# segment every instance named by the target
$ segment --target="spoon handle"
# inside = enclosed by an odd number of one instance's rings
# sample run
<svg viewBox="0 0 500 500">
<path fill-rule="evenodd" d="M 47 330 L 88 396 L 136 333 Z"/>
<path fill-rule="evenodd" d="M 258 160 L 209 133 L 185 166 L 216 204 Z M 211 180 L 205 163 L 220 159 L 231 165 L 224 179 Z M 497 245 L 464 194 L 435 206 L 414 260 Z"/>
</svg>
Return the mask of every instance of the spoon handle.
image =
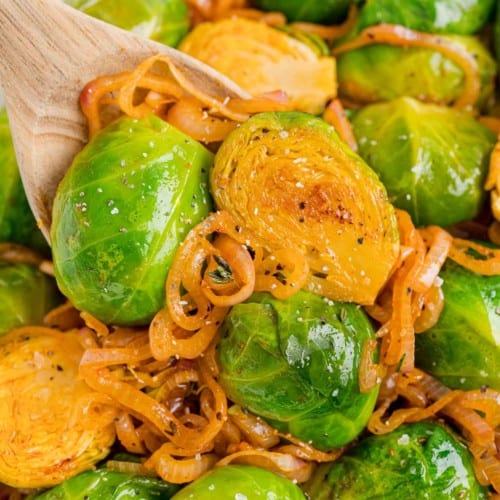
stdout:
<svg viewBox="0 0 500 500">
<path fill-rule="evenodd" d="M 249 97 L 235 83 L 204 64 L 170 47 L 157 43 L 90 17 L 66 5 L 60 0 L 0 0 L 0 85 L 4 87 L 5 100 L 16 151 L 17 159 L 28 201 L 45 237 L 49 241 L 52 203 L 58 184 L 78 151 L 83 147 L 87 138 L 87 128 L 79 106 L 79 95 L 85 84 L 99 76 L 132 70 L 141 61 L 154 54 L 166 54 L 170 63 L 169 68 L 187 84 L 185 88 L 202 89 L 204 94 L 219 101 L 229 97 Z"/>
<path fill-rule="evenodd" d="M 102 74 L 108 74 L 131 69 L 144 58 L 168 48 L 106 24 L 69 7 L 59 0 L 0 0 L 0 82 L 3 90 L 21 175 L 30 205 L 47 240 L 51 217 L 51 203 L 58 183 L 75 155 L 85 144 L 87 136 L 86 124 L 79 107 L 79 94 L 86 82 Z"/>
</svg>

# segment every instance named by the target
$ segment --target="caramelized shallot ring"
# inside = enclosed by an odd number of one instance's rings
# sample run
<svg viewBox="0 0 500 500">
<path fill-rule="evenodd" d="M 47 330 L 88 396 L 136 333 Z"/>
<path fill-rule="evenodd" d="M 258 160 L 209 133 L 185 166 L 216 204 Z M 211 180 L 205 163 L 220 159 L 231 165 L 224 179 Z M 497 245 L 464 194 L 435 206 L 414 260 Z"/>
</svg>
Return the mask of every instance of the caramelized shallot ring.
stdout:
<svg viewBox="0 0 500 500">
<path fill-rule="evenodd" d="M 341 139 L 354 151 L 358 151 L 358 147 L 351 124 L 347 118 L 345 111 L 341 102 L 339 99 L 333 99 L 328 105 L 323 114 L 323 119 L 334 127 Z"/>
</svg>

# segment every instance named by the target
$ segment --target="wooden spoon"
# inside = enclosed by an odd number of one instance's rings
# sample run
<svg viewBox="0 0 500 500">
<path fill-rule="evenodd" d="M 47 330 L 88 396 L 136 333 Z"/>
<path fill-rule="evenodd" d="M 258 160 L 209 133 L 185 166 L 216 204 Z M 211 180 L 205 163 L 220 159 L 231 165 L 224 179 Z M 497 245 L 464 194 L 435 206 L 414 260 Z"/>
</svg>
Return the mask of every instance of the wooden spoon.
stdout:
<svg viewBox="0 0 500 500">
<path fill-rule="evenodd" d="M 171 69 L 214 98 L 249 96 L 230 80 L 209 67 L 176 50 L 97 20 L 69 7 L 59 0 L 0 0 L 0 83 L 4 90 L 4 97 L 11 126 L 20 171 L 28 200 L 41 230 L 48 242 L 51 222 L 51 208 L 57 186 L 75 155 L 87 142 L 87 128 L 79 106 L 79 95 L 85 83 L 99 76 L 133 69 L 142 60 L 154 54 L 162 53 L 169 56 Z"/>
</svg>

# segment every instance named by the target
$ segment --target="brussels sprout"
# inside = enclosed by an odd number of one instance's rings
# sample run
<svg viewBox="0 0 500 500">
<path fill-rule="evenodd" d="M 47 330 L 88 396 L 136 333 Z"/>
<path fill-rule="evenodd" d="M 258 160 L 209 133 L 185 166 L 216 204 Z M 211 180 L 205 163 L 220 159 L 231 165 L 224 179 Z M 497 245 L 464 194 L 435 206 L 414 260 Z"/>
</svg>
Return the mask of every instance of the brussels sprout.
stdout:
<svg viewBox="0 0 500 500">
<path fill-rule="evenodd" d="M 131 499 L 146 500 L 168 500 L 178 490 L 178 486 L 163 481 L 155 477 L 139 476 L 128 473 L 100 469 L 98 470 L 86 471 L 65 481 L 51 489 L 40 494 L 29 497 L 29 500 L 125 500 Z"/>
<path fill-rule="evenodd" d="M 367 103 L 394 99 L 401 96 L 409 96 L 424 101 L 448 105 L 452 103 L 462 94 L 464 87 L 464 72 L 460 67 L 437 51 L 423 48 L 396 47 L 377 44 L 350 51 L 340 55 L 337 60 L 339 95 L 354 102 Z M 477 59 L 480 82 L 480 95 L 475 105 L 479 108 L 483 108 L 493 94 L 496 69 L 496 63 L 488 51 L 477 38 L 468 36 L 448 35 L 442 37 L 461 45 Z"/>
<path fill-rule="evenodd" d="M 341 21 L 346 16 L 349 5 L 349 0 L 310 0 L 306 1 L 300 0 L 254 0 L 253 3 L 258 7 L 266 11 L 279 11 L 285 14 L 289 21 L 303 21 L 319 23 L 331 23 Z"/>
<path fill-rule="evenodd" d="M 482 208 L 485 197 L 483 185 L 488 169 L 489 156 L 495 143 L 495 135 L 488 129 L 474 120 L 467 112 L 420 102 L 410 98 L 400 98 L 390 102 L 371 105 L 364 108 L 353 119 L 354 132 L 358 141 L 360 154 L 379 175 L 395 205 L 409 212 L 417 226 L 433 224 L 445 226 L 474 218 Z"/>
<path fill-rule="evenodd" d="M 0 335 L 4 334 L 14 328 L 22 325 L 37 324 L 41 323 L 46 313 L 61 302 L 62 298 L 58 291 L 54 280 L 41 272 L 35 267 L 29 264 L 12 264 L 0 261 Z"/>
<path fill-rule="evenodd" d="M 254 500 L 266 499 L 293 500 L 304 500 L 305 496 L 297 485 L 287 479 L 267 470 L 252 466 L 234 465 L 229 465 L 211 470 L 200 478 L 182 489 L 171 498 L 178 500 L 186 500 L 190 499 L 203 500 L 211 500 L 215 498 L 219 500 L 233 500 L 237 499 Z"/>
<path fill-rule="evenodd" d="M 367 0 L 360 12 L 357 22 L 359 30 L 377 24 L 399 24 L 415 30 L 434 33 L 451 33 L 467 35 L 476 33 L 486 24 L 494 8 L 495 0 L 441 0 L 437 2 L 433 0 Z"/>
<path fill-rule="evenodd" d="M 164 303 L 165 295 L 164 287 L 167 272 L 178 246 L 189 229 L 208 215 L 210 208 L 207 178 L 213 155 L 208 150 L 154 115 L 140 120 L 124 118 L 97 134 L 76 158 L 59 186 L 53 206 L 52 243 L 56 279 L 61 289 L 77 308 L 88 311 L 106 323 L 124 324 L 146 324 Z"/>
<path fill-rule="evenodd" d="M 460 389 L 476 389 L 484 384 L 500 391 L 500 276 L 482 276 L 467 270 L 449 260 L 441 271 L 440 276 L 443 280 L 444 308 L 436 325 L 429 330 L 416 336 L 416 360 L 418 366 L 436 377 L 449 387 Z"/>
<path fill-rule="evenodd" d="M 84 351 L 76 330 L 64 333 L 49 328 L 28 326 L 13 330 L 0 338 L 0 402 L 0 483 L 22 488 L 45 488 L 58 484 L 70 477 L 91 468 L 108 454 L 115 437 L 112 406 L 107 406 L 105 411 L 98 399 L 94 399 L 95 392 L 79 377 L 79 364 Z"/>
<path fill-rule="evenodd" d="M 476 500 L 488 498 L 487 490 L 479 484 L 474 475 L 472 456 L 466 447 L 462 444 L 447 430 L 436 424 L 423 422 L 403 425 L 391 433 L 365 438 L 335 462 L 319 468 L 316 474 L 304 488 L 313 500 L 340 499 L 353 499 L 357 500 L 403 498 L 410 500 L 425 499 L 439 500 L 460 499 L 472 499 Z"/>
<path fill-rule="evenodd" d="M 336 300 L 361 304 L 373 303 L 380 289 L 386 281 L 399 252 L 399 239 L 394 210 L 387 198 L 385 188 L 372 170 L 340 140 L 333 127 L 316 117 L 301 112 L 278 112 L 255 115 L 230 134 L 217 152 L 211 176 L 211 190 L 218 208 L 229 211 L 238 225 L 245 228 L 252 243 L 272 251 L 284 248 L 297 248 L 307 257 L 311 273 L 306 287 L 316 293 Z M 377 258 L 377 267 L 370 264 Z"/>
<path fill-rule="evenodd" d="M 304 42 L 282 30 L 278 30 L 257 21 L 240 18 L 224 19 L 214 23 L 203 23 L 194 28 L 181 42 L 179 49 L 202 61 L 228 76 L 242 88 L 254 95 L 261 94 L 279 89 L 285 91 L 294 109 L 319 114 L 324 108 L 328 100 L 336 95 L 335 62 L 333 57 L 318 54 L 317 46 Z"/>
<path fill-rule="evenodd" d="M 121 0 L 65 0 L 66 3 L 82 11 L 87 14 L 114 25 L 171 46 L 176 46 L 189 29 L 188 9 L 184 0 L 137 0 L 125 3 Z"/>
<path fill-rule="evenodd" d="M 48 253 L 48 247 L 42 235 L 37 226 L 28 203 L 26 197 L 19 173 L 7 115 L 6 111 L 0 107 L 0 164 L 2 179 L 0 186 L 0 241 L 18 243 Z"/>
<path fill-rule="evenodd" d="M 246 302 L 233 307 L 223 324 L 218 354 L 220 369 L 219 380 L 231 400 L 262 417 L 279 430 L 311 443 L 319 449 L 328 450 L 341 446 L 351 441 L 361 432 L 372 413 L 379 388 L 365 394 L 359 392 L 358 373 L 362 346 L 366 340 L 375 336 L 371 325 L 363 311 L 354 304 L 337 303 L 303 291 L 286 300 L 278 300 L 267 294 L 255 294 Z"/>
</svg>

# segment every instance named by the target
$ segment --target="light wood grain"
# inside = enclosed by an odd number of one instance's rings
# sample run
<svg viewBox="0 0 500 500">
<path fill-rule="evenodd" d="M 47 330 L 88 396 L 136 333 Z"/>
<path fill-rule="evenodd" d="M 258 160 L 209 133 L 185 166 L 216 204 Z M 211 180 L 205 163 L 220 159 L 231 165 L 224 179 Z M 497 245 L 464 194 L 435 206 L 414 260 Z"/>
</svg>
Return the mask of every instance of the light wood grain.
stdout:
<svg viewBox="0 0 500 500">
<path fill-rule="evenodd" d="M 167 53 L 179 71 L 196 85 L 203 85 L 205 91 L 214 96 L 248 96 L 238 86 L 212 69 L 175 50 L 114 27 L 85 15 L 67 6 L 58 0 L 0 0 L 0 78 L 13 135 L 21 175 L 30 205 L 44 235 L 49 240 L 52 203 L 57 186 L 75 155 L 87 141 L 86 123 L 79 107 L 79 95 L 85 83 L 103 74 L 110 74 L 131 69 L 148 56 L 158 53 Z"/>
</svg>

